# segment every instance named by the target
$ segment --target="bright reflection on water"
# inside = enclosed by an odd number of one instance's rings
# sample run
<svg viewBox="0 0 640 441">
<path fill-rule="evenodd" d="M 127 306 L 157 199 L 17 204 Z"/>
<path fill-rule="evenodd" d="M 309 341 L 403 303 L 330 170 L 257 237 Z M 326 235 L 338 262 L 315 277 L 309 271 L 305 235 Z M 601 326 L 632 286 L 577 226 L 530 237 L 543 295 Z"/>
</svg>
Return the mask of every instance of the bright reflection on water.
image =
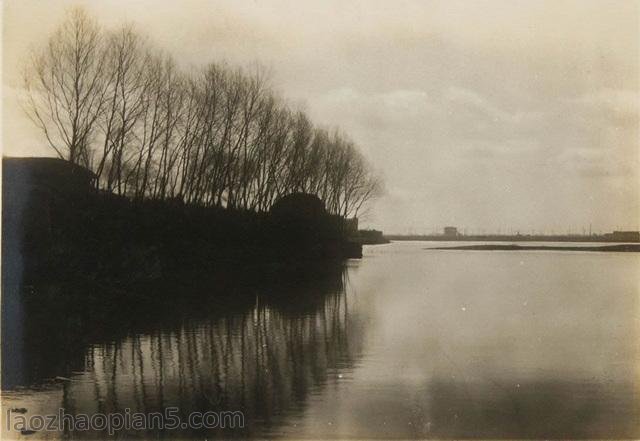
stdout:
<svg viewBox="0 0 640 441">
<path fill-rule="evenodd" d="M 243 410 L 247 427 L 240 431 L 181 431 L 163 435 L 169 438 L 237 437 L 342 438 L 631 438 L 640 437 L 640 301 L 640 255 L 631 253 L 472 251 L 424 250 L 435 244 L 395 243 L 366 249 L 364 260 L 349 262 L 344 269 L 323 270 L 318 277 L 281 275 L 259 286 L 229 287 L 233 300 L 209 300 L 153 318 L 142 318 L 123 329 L 104 329 L 88 344 L 74 344 L 69 348 L 43 349 L 38 331 L 23 331 L 12 357 L 11 381 L 5 380 L 4 407 L 26 407 L 29 413 L 52 413 L 62 406 L 70 413 L 119 412 L 149 412 L 176 405 L 185 414 L 195 410 Z M 107 434 L 75 432 L 74 438 L 97 438 Z M 46 379 L 66 375 L 72 381 L 52 382 Z"/>
</svg>

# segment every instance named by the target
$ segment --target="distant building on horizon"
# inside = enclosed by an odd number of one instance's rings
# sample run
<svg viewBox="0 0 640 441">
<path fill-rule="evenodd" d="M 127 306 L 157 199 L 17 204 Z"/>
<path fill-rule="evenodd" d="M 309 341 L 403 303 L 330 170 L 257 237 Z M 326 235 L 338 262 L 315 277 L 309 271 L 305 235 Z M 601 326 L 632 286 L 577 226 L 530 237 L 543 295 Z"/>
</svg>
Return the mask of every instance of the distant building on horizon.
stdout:
<svg viewBox="0 0 640 441">
<path fill-rule="evenodd" d="M 613 231 L 613 233 L 608 233 L 604 235 L 607 240 L 618 241 L 640 242 L 640 231 Z"/>
<path fill-rule="evenodd" d="M 445 228 L 444 226 L 444 236 L 451 237 L 457 237 L 459 234 L 457 228 L 457 227 L 450 226 L 446 226 Z"/>
<path fill-rule="evenodd" d="M 352 218 L 345 218 L 344 221 L 345 229 L 348 234 L 357 234 L 358 230 L 358 220 L 357 216 Z"/>
</svg>

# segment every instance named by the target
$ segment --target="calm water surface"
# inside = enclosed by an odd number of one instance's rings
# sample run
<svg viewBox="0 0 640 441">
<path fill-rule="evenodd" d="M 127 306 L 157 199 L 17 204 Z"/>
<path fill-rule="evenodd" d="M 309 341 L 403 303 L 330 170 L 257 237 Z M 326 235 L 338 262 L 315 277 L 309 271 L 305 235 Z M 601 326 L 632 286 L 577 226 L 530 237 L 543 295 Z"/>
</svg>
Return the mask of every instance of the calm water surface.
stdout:
<svg viewBox="0 0 640 441">
<path fill-rule="evenodd" d="M 366 248 L 365 258 L 313 277 L 279 277 L 258 287 L 224 288 L 201 286 L 208 300 L 116 329 L 106 329 L 80 344 L 73 336 L 63 336 L 43 345 L 42 335 L 28 326 L 14 326 L 15 341 L 3 387 L 3 415 L 8 408 L 25 407 L 28 414 L 55 413 L 62 406 L 70 413 L 121 412 L 150 412 L 177 405 L 183 412 L 215 410 L 243 410 L 246 426 L 243 430 L 182 431 L 167 433 L 120 433 L 120 437 L 204 438 L 209 437 L 366 438 L 640 438 L 640 255 L 632 253 L 473 251 L 424 250 L 443 243 L 401 242 Z M 78 432 L 28 435 L 33 437 L 107 438 L 106 433 Z M 3 420 L 3 436 L 22 437 L 7 431 Z M 17 308 L 16 317 L 30 315 Z"/>
</svg>

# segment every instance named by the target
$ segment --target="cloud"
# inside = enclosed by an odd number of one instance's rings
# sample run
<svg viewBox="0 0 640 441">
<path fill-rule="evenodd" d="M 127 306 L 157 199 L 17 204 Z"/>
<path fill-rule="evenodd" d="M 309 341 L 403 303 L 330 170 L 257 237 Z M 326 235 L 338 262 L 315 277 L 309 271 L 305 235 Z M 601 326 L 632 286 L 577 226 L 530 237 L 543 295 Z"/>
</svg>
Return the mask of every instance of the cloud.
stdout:
<svg viewBox="0 0 640 441">
<path fill-rule="evenodd" d="M 640 96 L 637 91 L 620 89 L 612 89 L 605 88 L 597 90 L 591 91 L 577 97 L 564 100 L 567 106 L 586 122 L 591 122 L 595 119 L 601 120 L 603 124 L 612 125 L 618 127 L 633 128 L 637 130 L 638 124 L 640 120 Z"/>
<path fill-rule="evenodd" d="M 602 89 L 589 92 L 581 96 L 569 101 L 587 106 L 593 108 L 608 110 L 616 112 L 637 115 L 640 108 L 640 97 L 637 91 L 630 90 L 614 89 Z"/>
</svg>

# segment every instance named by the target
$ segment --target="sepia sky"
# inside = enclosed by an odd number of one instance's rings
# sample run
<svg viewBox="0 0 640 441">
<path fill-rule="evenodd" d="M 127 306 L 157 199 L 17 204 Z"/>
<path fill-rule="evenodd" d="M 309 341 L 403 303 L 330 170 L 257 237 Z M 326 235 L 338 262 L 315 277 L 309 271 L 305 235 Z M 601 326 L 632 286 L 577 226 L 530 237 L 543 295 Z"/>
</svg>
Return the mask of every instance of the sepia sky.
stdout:
<svg viewBox="0 0 640 441">
<path fill-rule="evenodd" d="M 640 228 L 640 143 L 639 120 L 640 82 L 640 2 L 632 1 L 358 1 L 197 1 L 193 0 L 63 1 L 8 0 L 3 2 L 3 150 L 5 155 L 52 155 L 41 136 L 32 127 L 19 108 L 21 67 L 30 46 L 41 44 L 61 20 L 67 7 L 82 4 L 107 28 L 130 21 L 186 66 L 222 60 L 242 65 L 258 62 L 270 69 L 273 85 L 296 107 L 305 109 L 318 125 L 339 126 L 356 141 L 375 168 L 384 176 L 386 191 L 362 223 L 389 233 L 426 232 L 451 224 L 472 232 L 518 231 L 581 232 L 592 224 L 593 231 Z"/>
</svg>

